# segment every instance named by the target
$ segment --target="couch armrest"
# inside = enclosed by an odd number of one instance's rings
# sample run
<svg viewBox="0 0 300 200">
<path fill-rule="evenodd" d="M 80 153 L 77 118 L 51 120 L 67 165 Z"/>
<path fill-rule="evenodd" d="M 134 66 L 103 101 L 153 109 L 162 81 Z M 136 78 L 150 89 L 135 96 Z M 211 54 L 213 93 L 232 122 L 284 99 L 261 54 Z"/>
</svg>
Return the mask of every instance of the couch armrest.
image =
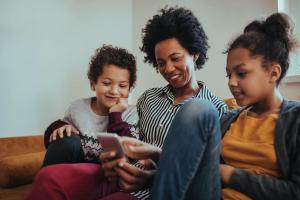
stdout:
<svg viewBox="0 0 300 200">
<path fill-rule="evenodd" d="M 3 187 L 12 187 L 24 184 L 30 183 L 32 182 L 35 175 L 39 170 L 41 167 L 45 154 L 44 150 L 43 152 L 27 153 L 27 154 L 11 156 L 7 156 L 0 159 L 0 186 Z"/>
</svg>

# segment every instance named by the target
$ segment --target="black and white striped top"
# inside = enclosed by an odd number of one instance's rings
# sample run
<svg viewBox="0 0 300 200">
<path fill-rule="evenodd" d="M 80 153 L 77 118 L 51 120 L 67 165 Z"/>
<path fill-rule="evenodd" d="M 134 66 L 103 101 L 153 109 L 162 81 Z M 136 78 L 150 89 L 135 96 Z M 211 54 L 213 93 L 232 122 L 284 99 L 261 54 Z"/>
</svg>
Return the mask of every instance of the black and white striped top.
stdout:
<svg viewBox="0 0 300 200">
<path fill-rule="evenodd" d="M 167 133 L 170 127 L 171 123 L 180 107 L 185 103 L 183 102 L 174 106 L 174 97 L 171 91 L 171 86 L 167 84 L 167 86 L 159 88 L 152 88 L 145 91 L 139 99 L 137 104 L 137 108 L 139 117 L 139 131 L 141 139 L 145 142 L 156 146 L 161 148 Z M 196 98 L 208 100 L 214 105 L 219 113 L 219 118 L 227 109 L 227 105 L 220 99 L 212 94 L 203 82 L 198 81 L 198 84 L 201 89 L 198 94 L 190 98 Z M 148 199 L 149 195 L 149 189 L 132 193 L 135 196 L 140 199 Z"/>
</svg>

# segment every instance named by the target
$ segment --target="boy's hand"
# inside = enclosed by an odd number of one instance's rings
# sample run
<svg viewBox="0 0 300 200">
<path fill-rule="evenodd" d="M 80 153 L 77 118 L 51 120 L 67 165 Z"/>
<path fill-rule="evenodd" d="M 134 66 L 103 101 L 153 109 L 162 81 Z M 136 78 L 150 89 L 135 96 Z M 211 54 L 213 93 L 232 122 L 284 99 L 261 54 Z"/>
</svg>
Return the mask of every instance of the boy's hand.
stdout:
<svg viewBox="0 0 300 200">
<path fill-rule="evenodd" d="M 53 131 L 53 132 L 50 136 L 49 142 L 55 141 L 57 138 L 58 135 L 60 139 L 64 137 L 64 135 L 71 136 L 71 134 L 77 134 L 78 136 L 79 132 L 76 128 L 71 125 L 67 124 L 68 125 L 65 125 Z"/>
<path fill-rule="evenodd" d="M 114 105 L 109 109 L 109 113 L 114 112 L 121 112 L 125 111 L 128 107 L 128 99 L 126 98 L 120 98 L 118 103 Z"/>
</svg>

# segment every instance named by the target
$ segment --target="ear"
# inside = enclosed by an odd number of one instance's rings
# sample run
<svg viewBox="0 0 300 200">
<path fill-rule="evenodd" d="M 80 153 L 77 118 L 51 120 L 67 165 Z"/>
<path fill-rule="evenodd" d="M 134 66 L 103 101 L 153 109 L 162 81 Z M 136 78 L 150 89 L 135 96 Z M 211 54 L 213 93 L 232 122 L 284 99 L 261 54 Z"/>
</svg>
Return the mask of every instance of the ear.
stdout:
<svg viewBox="0 0 300 200">
<path fill-rule="evenodd" d="M 269 70 L 270 76 L 270 82 L 272 82 L 276 83 L 277 81 L 277 79 L 278 81 L 280 77 L 282 72 L 281 66 L 278 64 L 273 64 L 270 68 L 270 72 Z"/>
<path fill-rule="evenodd" d="M 95 84 L 92 82 L 90 82 L 90 86 L 92 91 L 95 91 Z"/>
</svg>

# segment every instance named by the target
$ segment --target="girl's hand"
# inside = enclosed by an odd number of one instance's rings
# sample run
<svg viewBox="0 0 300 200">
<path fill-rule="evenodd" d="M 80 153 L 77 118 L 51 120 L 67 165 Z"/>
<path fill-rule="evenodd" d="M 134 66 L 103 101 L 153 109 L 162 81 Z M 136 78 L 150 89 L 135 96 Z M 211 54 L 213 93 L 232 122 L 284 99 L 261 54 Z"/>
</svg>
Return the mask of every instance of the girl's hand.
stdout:
<svg viewBox="0 0 300 200">
<path fill-rule="evenodd" d="M 147 159 L 151 159 L 156 162 L 158 162 L 161 153 L 161 149 L 157 147 L 146 143 L 141 141 L 134 138 L 126 137 L 120 137 L 120 140 L 123 146 L 124 151 L 127 156 L 131 158 L 140 160 Z"/>
<path fill-rule="evenodd" d="M 229 165 L 224 164 L 220 164 L 220 168 L 219 166 L 220 170 L 221 178 L 222 183 L 226 185 L 228 184 L 235 169 L 235 168 Z"/>
<path fill-rule="evenodd" d="M 142 189 L 149 187 L 152 183 L 157 167 L 155 163 L 150 159 L 146 159 L 139 162 L 143 165 L 143 169 L 141 169 L 132 165 L 131 164 L 126 162 L 122 162 L 122 161 L 118 163 L 118 167 L 114 169 L 120 178 L 119 181 L 120 188 L 125 191 L 128 192 L 136 191 Z"/>
<path fill-rule="evenodd" d="M 121 112 L 125 111 L 128 107 L 128 99 L 126 98 L 120 98 L 118 103 L 114 105 L 109 109 L 109 113 L 114 112 Z"/>
<path fill-rule="evenodd" d="M 60 139 L 64 137 L 64 135 L 71 136 L 71 134 L 75 134 L 78 135 L 79 133 L 79 132 L 76 128 L 71 125 L 67 124 L 68 125 L 65 125 L 53 131 L 51 135 L 50 136 L 49 142 L 55 141 L 57 138 L 58 135 Z"/>
</svg>

